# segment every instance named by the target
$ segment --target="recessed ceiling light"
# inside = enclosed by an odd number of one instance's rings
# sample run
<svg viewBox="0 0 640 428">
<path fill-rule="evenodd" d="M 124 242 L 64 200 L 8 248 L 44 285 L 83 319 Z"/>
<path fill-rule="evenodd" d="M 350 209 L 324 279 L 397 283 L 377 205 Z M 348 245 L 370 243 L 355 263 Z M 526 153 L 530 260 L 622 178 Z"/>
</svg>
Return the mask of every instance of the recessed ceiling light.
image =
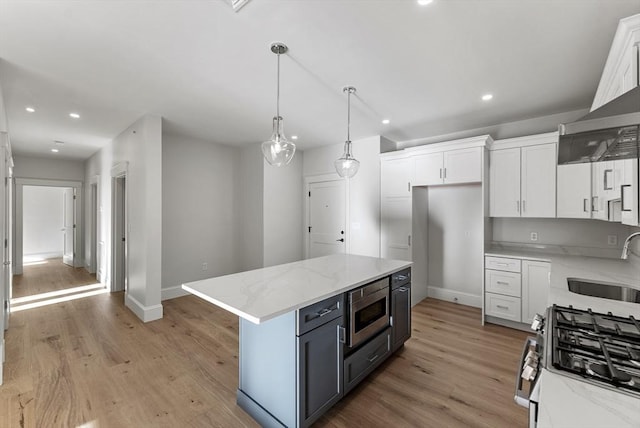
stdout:
<svg viewBox="0 0 640 428">
<path fill-rule="evenodd" d="M 432 3 L 434 1 L 432 0 L 417 0 L 417 3 L 422 6 L 424 6 Z"/>
<path fill-rule="evenodd" d="M 60 152 L 58 151 L 60 150 L 56 148 L 52 148 L 51 151 L 51 152 L 56 153 Z"/>
<path fill-rule="evenodd" d="M 484 101 L 488 101 L 492 99 L 493 97 L 493 95 L 491 94 L 486 94 L 482 96 L 482 100 Z"/>
<path fill-rule="evenodd" d="M 389 124 L 390 122 L 390 120 L 388 119 L 383 119 L 382 122 L 382 124 Z"/>
<path fill-rule="evenodd" d="M 297 135 L 293 135 L 290 137 L 294 140 L 297 140 L 298 138 L 298 136 Z"/>
<path fill-rule="evenodd" d="M 69 116 L 72 118 L 76 119 L 80 118 L 80 115 L 77 113 L 69 113 Z"/>
<path fill-rule="evenodd" d="M 26 111 L 31 113 L 35 112 L 35 109 L 32 107 L 26 107 L 25 109 Z"/>
</svg>

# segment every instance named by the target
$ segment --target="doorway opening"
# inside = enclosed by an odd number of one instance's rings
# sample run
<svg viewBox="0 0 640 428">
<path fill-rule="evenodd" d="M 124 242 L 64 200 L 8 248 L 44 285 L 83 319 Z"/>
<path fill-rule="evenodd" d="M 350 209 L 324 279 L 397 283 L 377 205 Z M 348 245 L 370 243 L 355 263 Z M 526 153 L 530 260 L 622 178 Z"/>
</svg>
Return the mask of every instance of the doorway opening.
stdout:
<svg viewBox="0 0 640 428">
<path fill-rule="evenodd" d="M 104 286 L 97 281 L 94 275 L 85 270 L 82 254 L 82 182 L 27 179 L 15 179 L 15 246 L 14 250 L 15 274 L 12 288 L 11 305 L 13 312 L 76 298 L 89 291 L 97 293 L 104 291 Z"/>
</svg>

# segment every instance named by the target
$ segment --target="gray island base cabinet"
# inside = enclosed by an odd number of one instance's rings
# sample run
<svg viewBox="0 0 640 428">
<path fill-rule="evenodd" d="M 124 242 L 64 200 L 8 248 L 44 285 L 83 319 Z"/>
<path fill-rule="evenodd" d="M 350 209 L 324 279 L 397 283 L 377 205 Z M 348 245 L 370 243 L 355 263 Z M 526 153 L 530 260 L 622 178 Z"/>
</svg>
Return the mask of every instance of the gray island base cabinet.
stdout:
<svg viewBox="0 0 640 428">
<path fill-rule="evenodd" d="M 240 371 L 237 403 L 264 427 L 308 427 L 378 366 L 410 337 L 410 269 L 405 269 L 388 276 L 390 287 L 390 305 L 391 325 L 383 329 L 345 357 L 348 301 L 345 292 L 304 308 L 280 316 L 260 324 L 256 324 L 240 318 Z"/>
</svg>

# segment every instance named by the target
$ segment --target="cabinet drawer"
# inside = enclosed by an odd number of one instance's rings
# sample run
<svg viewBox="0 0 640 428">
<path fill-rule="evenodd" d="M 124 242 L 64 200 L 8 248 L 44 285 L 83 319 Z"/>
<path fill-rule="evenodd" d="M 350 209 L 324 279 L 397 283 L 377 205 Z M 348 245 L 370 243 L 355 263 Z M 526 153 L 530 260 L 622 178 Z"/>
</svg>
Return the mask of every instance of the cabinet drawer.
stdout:
<svg viewBox="0 0 640 428">
<path fill-rule="evenodd" d="M 521 274 L 516 272 L 507 272 L 487 269 L 485 272 L 485 291 L 488 292 L 516 297 L 521 297 Z"/>
<path fill-rule="evenodd" d="M 371 372 L 390 354 L 391 346 L 391 328 L 388 328 L 381 333 L 368 343 L 345 359 L 344 364 L 344 392 L 345 394 L 359 383 L 365 377 Z"/>
<path fill-rule="evenodd" d="M 391 277 L 391 289 L 395 289 L 403 285 L 410 284 L 411 280 L 411 267 L 406 269 L 402 270 L 392 274 Z"/>
<path fill-rule="evenodd" d="M 329 298 L 325 300 L 303 308 L 298 311 L 298 335 L 301 335 L 332 320 L 343 316 L 344 312 L 344 295 L 340 293 L 340 295 Z"/>
<path fill-rule="evenodd" d="M 521 272 L 521 259 L 506 258 L 490 256 L 485 256 L 485 268 L 489 269 L 513 272 Z"/>
<path fill-rule="evenodd" d="M 485 293 L 485 314 L 488 315 L 505 319 L 517 322 L 521 322 L 521 299 L 516 297 L 507 296 L 489 293 Z"/>
</svg>

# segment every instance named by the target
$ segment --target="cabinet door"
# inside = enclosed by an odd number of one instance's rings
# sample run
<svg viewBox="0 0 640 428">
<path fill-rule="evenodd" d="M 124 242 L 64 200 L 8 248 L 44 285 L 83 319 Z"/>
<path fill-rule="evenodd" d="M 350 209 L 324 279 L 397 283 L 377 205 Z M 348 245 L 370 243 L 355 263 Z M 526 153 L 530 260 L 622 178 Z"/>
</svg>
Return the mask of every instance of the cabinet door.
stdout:
<svg viewBox="0 0 640 428">
<path fill-rule="evenodd" d="M 490 217 L 520 217 L 520 148 L 513 148 L 511 149 L 496 150 L 490 152 L 490 181 L 489 185 L 490 193 Z"/>
<path fill-rule="evenodd" d="M 419 186 L 443 184 L 443 152 L 438 153 L 433 153 L 424 155 L 416 156 L 414 160 L 414 185 Z"/>
<path fill-rule="evenodd" d="M 466 149 L 454 150 L 444 152 L 444 184 L 450 184 L 476 182 L 481 182 L 481 170 L 482 160 L 481 156 L 482 148 L 480 147 Z"/>
<path fill-rule="evenodd" d="M 591 218 L 591 164 L 587 163 L 582 164 L 560 165 L 557 168 L 557 218 Z"/>
<path fill-rule="evenodd" d="M 610 170 L 608 166 L 609 162 L 597 162 L 591 164 L 592 172 L 592 218 L 602 220 L 608 220 L 608 203 L 607 198 L 608 194 L 608 190 L 606 181 L 606 177 L 611 174 Z"/>
<path fill-rule="evenodd" d="M 402 346 L 411 336 L 411 308 L 410 283 L 392 290 L 391 295 L 392 338 L 392 350 L 394 351 Z"/>
<path fill-rule="evenodd" d="M 626 159 L 622 161 L 619 161 L 623 163 L 623 171 L 620 189 L 621 197 L 621 220 L 623 224 L 635 226 L 639 226 L 638 215 L 639 208 L 638 193 L 638 159 Z"/>
<path fill-rule="evenodd" d="M 338 318 L 323 325 L 297 338 L 298 344 L 299 425 L 300 427 L 308 426 L 320 416 L 343 396 L 343 345 L 339 338 L 339 329 L 343 324 L 342 318 Z"/>
<path fill-rule="evenodd" d="M 406 159 L 385 159 L 381 160 L 381 197 L 406 197 L 411 195 L 411 183 L 413 179 L 413 160 L 408 158 Z"/>
<path fill-rule="evenodd" d="M 522 264 L 522 323 L 531 323 L 536 313 L 543 314 L 548 304 L 548 295 L 550 284 L 550 263 L 546 262 L 532 261 L 524 260 Z"/>
<path fill-rule="evenodd" d="M 522 217 L 533 217 L 537 218 L 546 217 L 556 217 L 556 171 L 557 167 L 556 144 L 543 144 L 541 145 L 522 147 L 521 150 L 522 166 L 521 183 L 521 213 Z"/>
<path fill-rule="evenodd" d="M 412 261 L 411 243 L 412 225 L 412 198 L 387 198 L 382 200 L 381 209 L 381 257 L 394 259 Z"/>
</svg>

